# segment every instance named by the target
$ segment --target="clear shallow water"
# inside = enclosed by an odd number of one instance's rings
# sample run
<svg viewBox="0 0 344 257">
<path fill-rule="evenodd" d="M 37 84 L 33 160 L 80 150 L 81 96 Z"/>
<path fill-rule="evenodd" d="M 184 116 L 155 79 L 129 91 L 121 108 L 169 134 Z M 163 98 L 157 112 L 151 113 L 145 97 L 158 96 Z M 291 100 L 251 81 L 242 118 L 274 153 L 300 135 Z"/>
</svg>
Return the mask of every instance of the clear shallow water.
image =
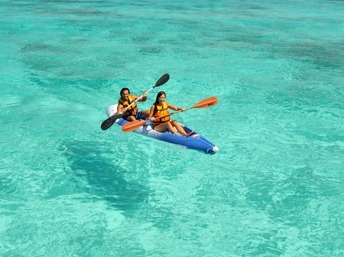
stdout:
<svg viewBox="0 0 344 257">
<path fill-rule="evenodd" d="M 0 254 L 7 256 L 344 256 L 343 156 L 344 152 L 343 119 L 344 9 L 342 1 L 241 2 L 237 1 L 161 3 L 157 1 L 116 2 L 108 1 L 0 1 L 0 111 L 1 126 L 0 141 Z M 208 109 L 194 109 L 174 117 L 188 125 L 219 146 L 220 152 L 213 157 L 133 134 L 124 134 L 116 126 L 103 133 L 99 127 L 105 116 L 106 107 L 117 99 L 119 89 L 127 85 L 136 95 L 152 87 L 157 79 L 167 71 L 171 77 L 170 81 L 160 88 L 167 92 L 169 101 L 176 105 L 188 107 L 211 95 L 219 97 L 219 105 Z M 158 89 L 151 92 L 147 102 L 140 105 L 143 109 L 149 108 Z"/>
</svg>

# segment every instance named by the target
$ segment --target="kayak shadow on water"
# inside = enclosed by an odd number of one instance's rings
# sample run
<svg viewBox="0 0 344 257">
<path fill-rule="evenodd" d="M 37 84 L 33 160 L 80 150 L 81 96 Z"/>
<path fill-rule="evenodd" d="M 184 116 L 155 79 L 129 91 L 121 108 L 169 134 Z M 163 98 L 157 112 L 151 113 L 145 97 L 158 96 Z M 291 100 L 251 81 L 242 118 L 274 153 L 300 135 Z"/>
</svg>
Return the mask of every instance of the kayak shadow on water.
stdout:
<svg viewBox="0 0 344 257">
<path fill-rule="evenodd" d="M 66 142 L 60 146 L 64 153 L 63 154 L 66 158 L 70 166 L 71 174 L 70 175 L 77 193 L 85 193 L 89 195 L 90 201 L 94 201 L 97 199 L 101 199 L 106 201 L 108 205 L 117 209 L 127 212 L 139 207 L 140 204 L 147 201 L 149 189 L 136 182 L 135 180 L 131 181 L 125 178 L 125 174 L 129 172 L 120 166 L 120 161 L 115 159 L 116 153 L 107 147 L 102 147 L 97 141 L 79 141 L 74 141 Z"/>
</svg>

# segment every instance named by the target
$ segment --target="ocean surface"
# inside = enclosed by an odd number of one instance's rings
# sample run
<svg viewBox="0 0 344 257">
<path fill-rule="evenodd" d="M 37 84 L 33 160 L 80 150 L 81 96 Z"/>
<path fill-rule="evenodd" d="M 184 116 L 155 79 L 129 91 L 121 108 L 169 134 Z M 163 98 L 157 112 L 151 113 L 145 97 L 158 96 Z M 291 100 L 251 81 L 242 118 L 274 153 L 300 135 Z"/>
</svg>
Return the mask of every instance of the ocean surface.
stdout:
<svg viewBox="0 0 344 257">
<path fill-rule="evenodd" d="M 344 256 L 344 2 L 326 0 L 258 1 L 221 0 L 217 1 L 162 1 L 154 0 L 134 1 L 0 0 L 0 257 L 46 256 L 53 257 L 171 256 L 175 257 L 280 256 Z M 162 86 L 151 91 L 146 102 L 138 104 L 141 109 L 149 109 L 160 89 L 167 93 L 167 101 L 179 107 L 189 107 L 209 96 L 217 96 L 220 102 L 212 108 L 190 110 L 173 116 L 180 122 L 189 126 L 219 147 L 219 153 L 209 155 L 131 133 L 123 133 L 117 124 L 105 131 L 100 130 L 100 123 L 106 119 L 106 107 L 116 102 L 122 87 L 129 87 L 133 94 L 139 95 L 151 88 L 164 73 L 170 73 L 170 80 Z"/>
</svg>

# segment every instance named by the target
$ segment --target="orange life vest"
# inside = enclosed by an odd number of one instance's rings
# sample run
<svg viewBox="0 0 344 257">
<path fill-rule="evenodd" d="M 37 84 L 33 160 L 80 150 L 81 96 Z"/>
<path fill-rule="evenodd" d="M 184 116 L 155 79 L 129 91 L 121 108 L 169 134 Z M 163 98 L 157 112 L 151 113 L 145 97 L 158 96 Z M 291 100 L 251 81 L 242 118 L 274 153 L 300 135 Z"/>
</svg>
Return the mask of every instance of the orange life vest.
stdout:
<svg viewBox="0 0 344 257">
<path fill-rule="evenodd" d="M 155 118 L 160 116 L 169 115 L 163 118 L 155 119 L 153 123 L 156 125 L 163 123 L 164 123 L 170 120 L 170 114 L 168 110 L 168 104 L 165 102 L 164 101 L 162 106 L 158 105 L 154 105 L 155 107 L 155 108 L 154 112 L 153 117 L 156 117 Z"/>
<path fill-rule="evenodd" d="M 118 101 L 118 105 L 119 104 L 123 105 L 124 109 L 126 108 L 132 103 L 133 103 L 130 107 L 128 109 L 123 115 L 123 117 L 134 116 L 135 116 L 138 111 L 138 108 L 136 103 L 134 103 L 132 102 L 135 102 L 130 94 L 128 97 L 128 100 L 123 100 L 121 97 Z"/>
</svg>

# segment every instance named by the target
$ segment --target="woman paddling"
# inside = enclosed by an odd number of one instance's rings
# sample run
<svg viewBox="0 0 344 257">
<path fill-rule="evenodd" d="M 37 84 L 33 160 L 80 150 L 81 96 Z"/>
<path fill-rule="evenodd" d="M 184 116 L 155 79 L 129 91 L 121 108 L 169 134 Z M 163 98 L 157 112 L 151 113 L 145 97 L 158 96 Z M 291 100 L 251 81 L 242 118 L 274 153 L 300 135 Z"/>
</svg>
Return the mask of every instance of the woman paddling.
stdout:
<svg viewBox="0 0 344 257">
<path fill-rule="evenodd" d="M 153 123 L 153 129 L 159 132 L 164 132 L 167 130 L 176 135 L 177 131 L 181 134 L 186 137 L 190 136 L 193 132 L 186 133 L 182 126 L 175 120 L 170 121 L 170 117 L 168 109 L 171 109 L 177 111 L 183 111 L 187 109 L 185 108 L 180 108 L 173 106 L 173 105 L 166 102 L 166 93 L 162 91 L 157 94 L 156 100 L 150 109 L 149 118 Z M 165 116 L 161 118 L 158 118 L 162 116 Z"/>
</svg>

